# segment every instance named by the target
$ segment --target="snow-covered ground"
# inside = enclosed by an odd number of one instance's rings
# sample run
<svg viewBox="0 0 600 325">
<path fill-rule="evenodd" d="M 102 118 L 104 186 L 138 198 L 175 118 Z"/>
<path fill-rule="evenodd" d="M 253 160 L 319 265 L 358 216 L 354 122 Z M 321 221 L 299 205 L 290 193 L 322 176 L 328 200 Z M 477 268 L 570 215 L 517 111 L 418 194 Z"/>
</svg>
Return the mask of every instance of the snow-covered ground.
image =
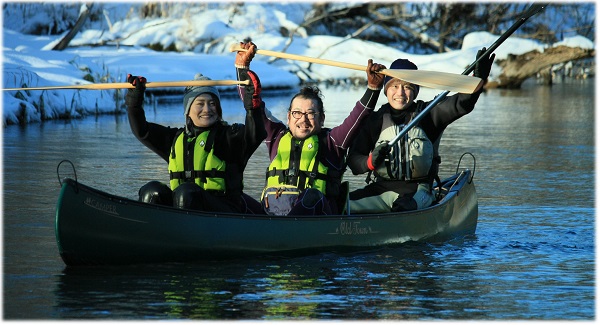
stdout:
<svg viewBox="0 0 600 325">
<path fill-rule="evenodd" d="M 229 51 L 230 46 L 250 36 L 261 50 L 283 51 L 290 39 L 279 34 L 279 28 L 295 29 L 300 4 L 279 5 L 265 10 L 266 3 L 246 3 L 243 12 L 238 12 L 233 19 L 231 13 L 219 8 L 186 12 L 186 19 L 159 18 L 144 20 L 132 18 L 111 22 L 110 27 L 83 30 L 70 43 L 74 46 L 62 51 L 50 50 L 63 36 L 35 36 L 22 34 L 3 25 L 3 88 L 57 86 L 80 84 L 112 82 L 124 82 L 128 73 L 145 76 L 149 82 L 191 80 L 198 71 L 212 79 L 235 79 L 234 54 Z M 388 67 L 396 58 L 408 58 L 422 70 L 440 71 L 460 74 L 474 59 L 478 49 L 484 46 L 488 47 L 500 36 L 483 32 L 471 33 L 465 37 L 462 49 L 441 54 L 421 55 L 408 53 L 376 43 L 330 36 L 309 36 L 300 28 L 285 52 L 294 54 L 362 65 L 366 65 L 369 58 Z M 2 91 L 4 125 L 22 122 L 33 122 L 65 116 L 79 117 L 90 114 L 116 112 L 124 109 L 116 104 L 115 90 L 83 90 L 64 89 L 39 91 Z M 308 69 L 309 63 L 296 61 L 276 60 L 270 57 L 257 55 L 251 67 L 260 76 L 263 87 L 296 87 L 303 75 L 297 71 Z M 309 77 L 314 80 L 364 78 L 364 72 L 336 67 L 312 64 Z M 543 51 L 548 45 L 529 40 L 510 37 L 495 52 L 499 60 L 510 54 L 520 54 L 535 49 Z M 156 52 L 140 46 L 147 43 L 170 44 L 174 38 L 180 48 L 190 48 L 184 52 Z M 563 39 L 560 44 L 573 47 L 594 48 L 593 42 L 580 36 Z M 196 49 L 191 46 L 199 37 L 216 39 L 210 46 L 210 51 Z M 121 38 L 118 45 L 90 47 L 85 44 L 96 44 L 101 40 L 109 41 Z M 491 73 L 491 79 L 500 72 L 496 66 Z M 36 17 L 35 22 L 43 24 L 43 17 Z"/>
</svg>

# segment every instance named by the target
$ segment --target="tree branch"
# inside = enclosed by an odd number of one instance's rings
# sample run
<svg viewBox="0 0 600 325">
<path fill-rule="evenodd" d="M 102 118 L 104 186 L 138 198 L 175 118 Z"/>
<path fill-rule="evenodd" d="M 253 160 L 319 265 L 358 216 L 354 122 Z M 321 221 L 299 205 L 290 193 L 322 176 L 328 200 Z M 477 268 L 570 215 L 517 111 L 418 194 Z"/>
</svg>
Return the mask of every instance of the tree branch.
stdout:
<svg viewBox="0 0 600 325">
<path fill-rule="evenodd" d="M 94 4 L 92 3 L 82 4 L 82 10 L 79 17 L 77 21 L 71 30 L 51 49 L 61 51 L 68 47 L 70 41 L 74 38 L 81 28 L 89 16 L 90 14 L 90 10 Z"/>
</svg>

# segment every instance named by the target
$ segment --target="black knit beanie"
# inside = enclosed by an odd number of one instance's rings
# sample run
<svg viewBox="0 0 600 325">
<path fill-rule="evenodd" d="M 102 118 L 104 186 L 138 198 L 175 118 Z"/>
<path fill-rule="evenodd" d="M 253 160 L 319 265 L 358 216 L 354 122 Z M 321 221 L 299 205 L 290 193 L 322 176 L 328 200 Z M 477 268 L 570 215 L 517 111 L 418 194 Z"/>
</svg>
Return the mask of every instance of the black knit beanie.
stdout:
<svg viewBox="0 0 600 325">
<path fill-rule="evenodd" d="M 396 59 L 392 64 L 390 68 L 391 69 L 417 70 L 418 70 L 417 66 L 412 62 L 406 59 Z M 387 95 L 388 83 L 390 81 L 394 78 L 391 77 L 386 75 L 384 79 L 384 94 Z M 420 86 L 415 84 L 416 90 L 415 88 L 417 95 L 419 90 Z"/>
</svg>

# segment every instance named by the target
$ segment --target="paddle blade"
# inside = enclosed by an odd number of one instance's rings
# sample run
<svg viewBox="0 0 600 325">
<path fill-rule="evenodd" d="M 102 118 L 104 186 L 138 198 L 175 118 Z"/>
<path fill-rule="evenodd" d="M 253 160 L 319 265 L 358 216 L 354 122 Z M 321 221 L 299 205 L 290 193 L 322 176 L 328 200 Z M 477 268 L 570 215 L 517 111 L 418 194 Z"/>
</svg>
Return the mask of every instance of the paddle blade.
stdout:
<svg viewBox="0 0 600 325">
<path fill-rule="evenodd" d="M 386 69 L 379 72 L 385 75 L 425 87 L 446 90 L 452 92 L 456 92 L 468 94 L 475 92 L 479 85 L 483 82 L 481 78 L 459 74 L 422 70 L 387 69 Z"/>
</svg>

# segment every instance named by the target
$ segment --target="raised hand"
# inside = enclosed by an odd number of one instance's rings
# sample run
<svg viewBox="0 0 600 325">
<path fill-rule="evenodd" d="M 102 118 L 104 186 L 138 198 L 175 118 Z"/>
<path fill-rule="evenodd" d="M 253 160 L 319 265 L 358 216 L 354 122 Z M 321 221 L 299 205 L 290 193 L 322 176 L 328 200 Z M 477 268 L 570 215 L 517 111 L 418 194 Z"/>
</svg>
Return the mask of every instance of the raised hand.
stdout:
<svg viewBox="0 0 600 325">
<path fill-rule="evenodd" d="M 377 63 L 373 63 L 373 59 L 369 59 L 366 71 L 367 73 L 368 84 L 368 88 L 374 90 L 381 90 L 383 86 L 385 75 L 377 72 L 387 68 L 385 66 Z"/>
<path fill-rule="evenodd" d="M 125 98 L 126 105 L 129 107 L 141 107 L 143 103 L 144 99 L 144 95 L 146 87 L 146 83 L 147 81 L 145 77 L 138 76 L 134 76 L 128 73 L 127 78 L 127 82 L 131 83 L 135 88 L 133 89 L 129 88 Z"/>
<path fill-rule="evenodd" d="M 476 64 L 474 71 L 474 76 L 486 80 L 490 73 L 493 62 L 495 58 L 495 53 L 488 56 L 480 59 Z M 484 47 L 478 51 L 476 58 L 479 59 L 485 52 L 487 48 Z"/>
<path fill-rule="evenodd" d="M 250 42 L 244 43 L 240 41 L 240 47 L 248 51 L 238 51 L 236 55 L 235 63 L 235 67 L 241 69 L 249 69 L 250 64 L 256 53 L 258 47 L 254 43 Z"/>
</svg>

